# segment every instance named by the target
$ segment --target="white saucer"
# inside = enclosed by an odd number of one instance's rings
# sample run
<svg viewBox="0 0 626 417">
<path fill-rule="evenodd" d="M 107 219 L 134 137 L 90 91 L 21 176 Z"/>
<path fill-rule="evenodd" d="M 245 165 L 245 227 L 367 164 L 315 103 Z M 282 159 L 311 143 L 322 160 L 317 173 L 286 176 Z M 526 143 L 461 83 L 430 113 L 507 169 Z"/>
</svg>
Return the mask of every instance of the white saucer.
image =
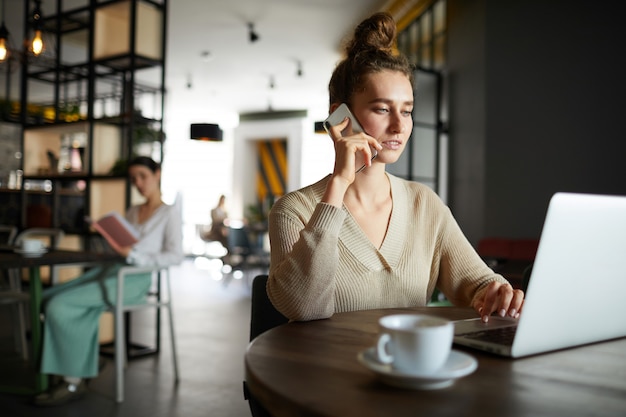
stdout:
<svg viewBox="0 0 626 417">
<path fill-rule="evenodd" d="M 16 248 L 15 247 L 14 252 L 20 254 L 25 257 L 38 257 L 48 252 L 48 249 L 44 248 L 38 251 L 25 251 L 20 248 Z"/>
<path fill-rule="evenodd" d="M 477 369 L 477 361 L 470 355 L 454 350 L 452 350 L 448 359 L 442 368 L 433 374 L 425 375 L 405 373 L 394 369 L 390 365 L 379 362 L 376 355 L 375 347 L 371 347 L 358 354 L 358 360 L 369 369 L 378 375 L 383 382 L 389 385 L 404 388 L 428 390 L 438 389 L 447 387 L 453 384 L 454 380 L 468 375 Z"/>
</svg>

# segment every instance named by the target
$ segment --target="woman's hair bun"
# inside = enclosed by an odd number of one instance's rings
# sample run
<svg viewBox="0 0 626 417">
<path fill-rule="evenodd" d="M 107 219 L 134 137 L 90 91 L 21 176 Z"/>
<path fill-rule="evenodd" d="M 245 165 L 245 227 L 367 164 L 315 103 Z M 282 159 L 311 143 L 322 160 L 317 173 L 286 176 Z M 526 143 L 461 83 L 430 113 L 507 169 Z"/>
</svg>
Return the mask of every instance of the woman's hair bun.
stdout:
<svg viewBox="0 0 626 417">
<path fill-rule="evenodd" d="M 380 12 L 374 14 L 359 24 L 355 29 L 353 38 L 346 46 L 346 53 L 348 57 L 353 57 L 365 52 L 381 51 L 392 54 L 396 32 L 396 25 L 391 15 L 384 12 Z"/>
<path fill-rule="evenodd" d="M 395 49 L 396 29 L 396 24 L 392 16 L 384 11 L 372 15 L 359 24 L 355 29 L 353 37 L 345 46 L 346 57 L 339 62 L 334 70 L 329 83 L 329 92 L 330 104 L 346 102 L 350 104 L 352 97 L 356 91 L 362 89 L 367 75 L 387 70 L 400 72 L 405 75 L 409 81 L 413 84 L 413 69 L 406 57 Z"/>
</svg>

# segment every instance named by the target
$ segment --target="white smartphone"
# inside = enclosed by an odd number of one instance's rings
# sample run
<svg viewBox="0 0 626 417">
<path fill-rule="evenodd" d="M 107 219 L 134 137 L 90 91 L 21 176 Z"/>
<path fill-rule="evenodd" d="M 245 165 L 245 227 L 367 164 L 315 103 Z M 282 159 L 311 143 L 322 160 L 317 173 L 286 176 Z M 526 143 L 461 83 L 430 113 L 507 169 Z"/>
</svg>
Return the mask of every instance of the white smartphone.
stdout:
<svg viewBox="0 0 626 417">
<path fill-rule="evenodd" d="M 329 131 L 329 125 L 334 126 L 342 122 L 347 117 L 351 120 L 352 132 L 357 133 L 364 132 L 361 126 L 346 104 L 342 103 L 324 122 L 324 126 L 327 132 Z"/>
<path fill-rule="evenodd" d="M 327 132 L 329 131 L 329 126 L 334 126 L 342 122 L 347 116 L 351 121 L 351 125 L 353 133 L 359 133 L 364 131 L 356 118 L 352 113 L 346 103 L 342 103 L 324 122 L 324 126 Z M 371 147 L 372 154 L 371 161 L 373 161 L 377 156 L 377 150 Z M 356 174 L 360 172 L 367 167 L 364 163 L 360 168 L 356 170 Z"/>
</svg>

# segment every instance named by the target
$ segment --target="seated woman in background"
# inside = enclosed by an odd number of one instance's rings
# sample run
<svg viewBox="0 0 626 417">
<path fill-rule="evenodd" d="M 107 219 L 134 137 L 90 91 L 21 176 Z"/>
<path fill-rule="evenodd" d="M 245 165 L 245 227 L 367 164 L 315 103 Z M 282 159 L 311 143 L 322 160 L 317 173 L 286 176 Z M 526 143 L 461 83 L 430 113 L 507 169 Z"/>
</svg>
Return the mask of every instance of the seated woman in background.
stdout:
<svg viewBox="0 0 626 417">
<path fill-rule="evenodd" d="M 331 113 L 342 103 L 346 103 L 366 133 L 354 133 L 349 117 L 328 130 L 334 143 L 335 159 L 333 172 L 318 182 L 284 196 L 274 204 L 269 217 L 271 258 L 267 292 L 274 306 L 290 320 L 310 320 L 327 318 L 338 312 L 381 308 L 425 306 L 436 287 L 455 305 L 473 307 L 485 322 L 492 312 L 518 318 L 523 302 L 524 292 L 515 289 L 501 276 L 493 272 L 482 260 L 464 236 L 449 209 L 429 187 L 393 176 L 385 171 L 385 165 L 398 161 L 411 136 L 413 103 L 412 69 L 406 58 L 393 52 L 396 25 L 390 14 L 378 13 L 365 20 L 356 28 L 353 38 L 346 48 L 346 58 L 337 65 L 329 84 Z M 372 160 L 373 149 L 378 156 Z M 365 169 L 357 171 L 364 163 Z"/>
<path fill-rule="evenodd" d="M 220 242 L 226 249 L 228 241 L 228 214 L 225 205 L 225 195 L 220 195 L 218 203 L 211 211 L 211 227 L 209 232 L 205 238 L 207 240 Z"/>
<path fill-rule="evenodd" d="M 125 265 L 164 267 L 181 263 L 183 258 L 181 217 L 177 208 L 165 204 L 161 199 L 160 183 L 161 173 L 160 165 L 148 157 L 137 157 L 130 162 L 128 169 L 131 183 L 146 200 L 142 204 L 130 207 L 126 214 L 126 218 L 140 234 L 139 241 L 131 247 L 120 247 L 114 241 L 107 239 L 112 248 L 127 261 L 110 266 L 94 268 L 68 283 L 52 287 L 44 292 L 44 336 L 41 369 L 43 373 L 63 376 L 62 382 L 49 391 L 35 397 L 34 404 L 42 406 L 60 405 L 82 396 L 86 390 L 84 378 L 97 377 L 98 369 L 99 341 L 98 327 L 100 315 L 116 297 L 117 271 Z M 151 274 L 139 274 L 124 281 L 124 303 L 136 303 L 145 298 L 151 284 Z"/>
</svg>

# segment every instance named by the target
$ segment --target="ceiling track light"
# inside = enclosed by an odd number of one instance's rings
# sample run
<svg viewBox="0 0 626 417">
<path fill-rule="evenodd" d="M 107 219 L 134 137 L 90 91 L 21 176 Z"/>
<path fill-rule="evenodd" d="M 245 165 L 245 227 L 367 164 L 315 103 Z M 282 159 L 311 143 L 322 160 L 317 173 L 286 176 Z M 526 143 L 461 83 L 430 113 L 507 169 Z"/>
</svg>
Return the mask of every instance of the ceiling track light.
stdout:
<svg viewBox="0 0 626 417">
<path fill-rule="evenodd" d="M 299 59 L 297 62 L 297 69 L 296 74 L 298 77 L 302 77 L 303 76 L 303 72 L 302 63 Z"/>
<path fill-rule="evenodd" d="M 249 38 L 249 42 L 252 43 L 256 42 L 260 39 L 258 34 L 257 34 L 254 29 L 254 25 L 251 21 L 250 23 L 248 23 Z"/>
<path fill-rule="evenodd" d="M 210 51 L 206 50 L 202 51 L 201 50 L 200 56 L 202 61 L 204 62 L 208 62 L 212 60 L 213 58 Z"/>
</svg>

